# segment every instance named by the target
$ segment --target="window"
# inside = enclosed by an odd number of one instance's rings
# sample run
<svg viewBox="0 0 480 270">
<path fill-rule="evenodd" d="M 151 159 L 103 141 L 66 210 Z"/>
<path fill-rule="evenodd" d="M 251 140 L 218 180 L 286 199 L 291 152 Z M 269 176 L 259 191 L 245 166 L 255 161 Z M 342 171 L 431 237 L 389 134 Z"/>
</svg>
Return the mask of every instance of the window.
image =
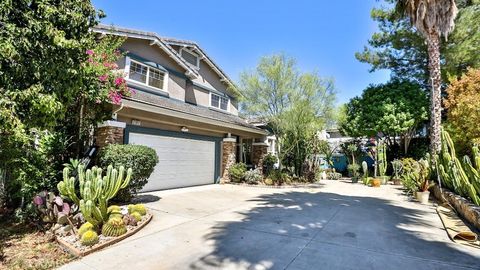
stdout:
<svg viewBox="0 0 480 270">
<path fill-rule="evenodd" d="M 133 61 L 127 58 L 127 66 L 129 66 L 128 79 L 141 83 L 154 88 L 165 90 L 165 78 L 167 74 L 160 70 L 147 66 L 135 61 Z"/>
<path fill-rule="evenodd" d="M 150 68 L 149 79 L 149 85 L 158 88 L 163 88 L 164 80 L 164 74 L 157 70 L 151 69 Z"/>
<path fill-rule="evenodd" d="M 182 49 L 181 51 L 181 55 L 183 59 L 192 65 L 198 68 L 199 66 L 199 60 L 197 55 L 185 49 Z"/>
<path fill-rule="evenodd" d="M 222 97 L 218 95 L 211 93 L 211 107 L 217 108 L 223 110 L 228 111 L 228 109 L 229 99 L 225 97 Z"/>
<path fill-rule="evenodd" d="M 129 77 L 130 79 L 144 83 L 146 83 L 147 70 L 148 70 L 146 66 L 141 65 L 135 62 L 131 62 L 130 67 Z"/>
</svg>

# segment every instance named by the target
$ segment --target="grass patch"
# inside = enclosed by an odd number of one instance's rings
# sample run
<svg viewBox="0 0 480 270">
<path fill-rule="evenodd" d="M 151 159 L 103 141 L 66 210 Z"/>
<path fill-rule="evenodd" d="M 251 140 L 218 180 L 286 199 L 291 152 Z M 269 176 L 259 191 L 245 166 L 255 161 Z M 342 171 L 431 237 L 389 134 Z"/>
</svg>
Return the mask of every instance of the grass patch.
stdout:
<svg viewBox="0 0 480 270">
<path fill-rule="evenodd" d="M 56 242 L 53 236 L 45 233 L 30 225 L 14 223 L 9 220 L 0 221 L 0 269 L 54 269 L 74 259 L 74 256 L 63 250 Z"/>
</svg>

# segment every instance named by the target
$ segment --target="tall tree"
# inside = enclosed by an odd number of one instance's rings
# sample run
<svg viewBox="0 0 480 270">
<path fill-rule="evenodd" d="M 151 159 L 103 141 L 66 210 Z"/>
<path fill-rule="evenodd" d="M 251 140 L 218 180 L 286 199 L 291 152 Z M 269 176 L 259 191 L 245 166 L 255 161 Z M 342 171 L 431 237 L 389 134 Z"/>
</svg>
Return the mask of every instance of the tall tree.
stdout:
<svg viewBox="0 0 480 270">
<path fill-rule="evenodd" d="M 411 26 L 409 18 L 405 16 L 398 16 L 398 12 L 392 6 L 398 0 L 382 0 L 387 4 L 372 9 L 371 14 L 372 19 L 378 24 L 379 31 L 373 34 L 362 51 L 355 54 L 356 58 L 360 61 L 371 65 L 371 71 L 382 69 L 390 70 L 393 78 L 414 80 L 422 84 L 425 89 L 430 88 L 431 84 L 429 80 L 428 67 L 428 53 L 427 46 L 422 35 Z M 480 24 L 477 23 L 480 18 L 480 0 L 456 0 L 459 11 L 458 15 L 455 21 L 455 28 L 448 38 L 442 42 L 442 71 L 444 82 L 453 77 L 460 77 L 469 67 L 480 68 L 480 58 L 476 52 L 480 49 Z"/>
<path fill-rule="evenodd" d="M 439 152 L 441 148 L 441 116 L 442 112 L 441 87 L 442 82 L 441 73 L 440 42 L 443 35 L 446 39 L 454 28 L 454 21 L 458 11 L 456 4 L 454 0 L 399 0 L 397 4 L 397 9 L 410 17 L 411 22 L 426 40 L 427 44 L 429 64 L 429 75 L 431 84 L 430 99 L 430 150 L 433 154 Z"/>
<path fill-rule="evenodd" d="M 450 133 L 456 144 L 457 152 L 464 154 L 468 154 L 472 146 L 480 144 L 480 128 L 478 124 L 480 121 L 480 112 L 478 109 L 478 105 L 480 102 L 480 69 L 471 69 L 459 79 L 454 79 L 447 89 L 447 97 L 445 100 L 445 106 L 448 111 L 448 115 L 447 128 L 452 131 Z"/>
<path fill-rule="evenodd" d="M 346 106 L 347 108 L 346 116 L 341 125 L 342 132 L 352 137 L 373 136 L 380 132 L 386 137 L 386 141 L 391 147 L 396 143 L 395 138 L 400 136 L 406 154 L 412 137 L 416 132 L 419 126 L 428 119 L 427 106 L 428 108 L 428 99 L 426 94 L 417 83 L 405 81 L 394 80 L 385 84 L 376 85 L 372 85 L 365 89 L 361 96 L 353 98 Z"/>
<path fill-rule="evenodd" d="M 249 117 L 264 121 L 270 125 L 277 140 L 277 147 L 281 161 L 285 161 L 287 156 L 294 157 L 294 167 L 300 168 L 308 148 L 306 140 L 311 137 L 314 132 L 325 126 L 332 118 L 335 95 L 333 80 L 321 78 L 317 73 L 300 73 L 296 67 L 296 60 L 281 54 L 261 58 L 255 70 L 242 72 L 239 85 L 244 98 L 241 104 L 241 111 Z"/>
</svg>

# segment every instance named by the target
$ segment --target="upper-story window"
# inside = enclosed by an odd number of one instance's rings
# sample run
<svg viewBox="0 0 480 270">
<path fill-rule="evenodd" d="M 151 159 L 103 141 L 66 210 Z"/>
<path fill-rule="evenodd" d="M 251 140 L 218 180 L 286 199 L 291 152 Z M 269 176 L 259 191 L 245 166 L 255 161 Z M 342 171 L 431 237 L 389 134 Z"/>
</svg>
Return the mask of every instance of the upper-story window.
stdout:
<svg viewBox="0 0 480 270">
<path fill-rule="evenodd" d="M 167 74 L 163 71 L 143 64 L 139 62 L 127 58 L 127 67 L 129 67 L 128 72 L 128 79 L 138 82 L 147 86 L 166 91 L 166 87 L 165 83 Z"/>
<path fill-rule="evenodd" d="M 194 66 L 198 68 L 199 68 L 200 63 L 200 59 L 198 55 L 188 49 L 182 48 L 181 51 L 181 55 L 184 60 Z"/>
<path fill-rule="evenodd" d="M 211 107 L 212 107 L 223 110 L 228 111 L 229 99 L 229 98 L 224 97 L 211 93 L 210 96 L 210 103 Z"/>
</svg>

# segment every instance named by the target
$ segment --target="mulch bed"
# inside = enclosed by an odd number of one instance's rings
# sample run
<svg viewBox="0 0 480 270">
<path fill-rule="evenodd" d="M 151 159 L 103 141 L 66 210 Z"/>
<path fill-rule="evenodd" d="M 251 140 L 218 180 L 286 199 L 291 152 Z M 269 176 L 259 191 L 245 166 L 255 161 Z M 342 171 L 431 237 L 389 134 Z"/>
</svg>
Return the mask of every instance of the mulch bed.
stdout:
<svg viewBox="0 0 480 270">
<path fill-rule="evenodd" d="M 39 231 L 37 227 L 27 224 L 15 223 L 11 219 L 0 222 L 0 269 L 54 269 L 73 260 L 75 257 L 66 251 L 55 241 L 55 237 L 51 234 Z"/>
<path fill-rule="evenodd" d="M 112 245 L 134 234 L 140 230 L 150 222 L 153 216 L 148 212 L 136 226 L 127 226 L 127 233 L 124 234 L 118 237 L 107 237 L 99 234 L 99 242 L 91 247 L 83 246 L 76 235 L 63 236 L 57 236 L 56 241 L 62 246 L 72 254 L 79 257 L 85 256 L 91 253 L 95 252 L 104 248 Z"/>
</svg>

